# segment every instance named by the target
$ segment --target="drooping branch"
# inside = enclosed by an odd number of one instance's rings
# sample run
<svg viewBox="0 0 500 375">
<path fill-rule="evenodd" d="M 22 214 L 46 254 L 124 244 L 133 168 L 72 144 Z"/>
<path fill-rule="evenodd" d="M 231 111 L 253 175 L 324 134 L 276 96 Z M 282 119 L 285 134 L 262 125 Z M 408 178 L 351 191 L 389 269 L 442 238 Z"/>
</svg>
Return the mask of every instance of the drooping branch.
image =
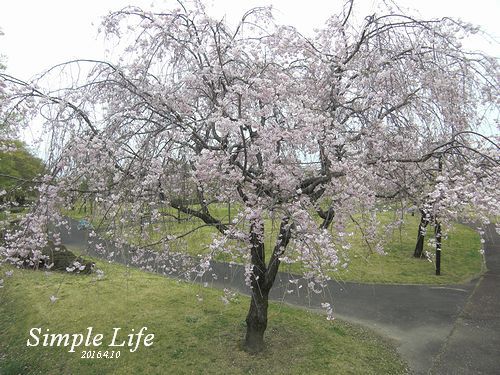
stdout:
<svg viewBox="0 0 500 375">
<path fill-rule="evenodd" d="M 219 220 L 212 216 L 208 211 L 206 212 L 198 211 L 186 206 L 179 200 L 170 200 L 170 206 L 186 214 L 196 217 L 200 219 L 205 223 L 210 225 L 216 228 L 220 233 L 225 234 L 228 229 L 227 225 L 223 223 Z"/>
</svg>

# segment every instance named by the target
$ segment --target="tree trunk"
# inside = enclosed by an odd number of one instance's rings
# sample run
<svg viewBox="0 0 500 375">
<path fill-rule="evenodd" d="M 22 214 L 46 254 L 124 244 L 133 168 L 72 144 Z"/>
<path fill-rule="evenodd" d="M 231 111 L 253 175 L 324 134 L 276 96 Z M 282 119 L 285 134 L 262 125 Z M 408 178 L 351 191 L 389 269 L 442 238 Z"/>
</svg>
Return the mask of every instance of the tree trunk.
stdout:
<svg viewBox="0 0 500 375">
<path fill-rule="evenodd" d="M 261 218 L 253 220 L 250 229 L 251 257 L 252 271 L 251 279 L 252 297 L 250 306 L 246 320 L 247 325 L 247 329 L 244 346 L 245 350 L 251 353 L 256 353 L 264 350 L 264 333 L 267 327 L 268 295 L 270 289 L 266 284 L 266 274 L 267 268 L 265 264 L 265 252 L 263 240 L 264 236 L 264 224 Z"/>
<path fill-rule="evenodd" d="M 268 292 L 254 291 L 248 313 L 246 319 L 247 329 L 245 339 L 245 350 L 251 353 L 256 353 L 261 352 L 264 348 L 264 333 L 267 327 L 268 315 Z"/>
<path fill-rule="evenodd" d="M 246 319 L 247 328 L 244 345 L 244 349 L 248 352 L 253 353 L 258 353 L 264 349 L 264 333 L 267 327 L 268 315 L 268 300 L 269 292 L 273 286 L 280 263 L 279 257 L 283 254 L 290 240 L 292 228 L 288 223 L 289 219 L 285 217 L 281 223 L 278 237 L 268 265 L 265 264 L 265 250 L 263 241 L 264 235 L 264 225 L 262 220 L 255 220 L 251 225 L 250 233 L 251 253 L 251 261 L 253 268 L 253 272 L 251 276 L 252 298 L 249 310 Z"/>
<path fill-rule="evenodd" d="M 441 273 L 441 249 L 442 243 L 441 238 L 442 240 L 442 235 L 441 226 L 439 222 L 436 222 L 435 232 L 436 242 L 436 275 L 440 275 Z"/>
<path fill-rule="evenodd" d="M 418 230 L 417 241 L 416 246 L 414 252 L 414 257 L 418 258 L 422 258 L 423 256 L 423 250 L 425 237 L 424 232 L 426 228 L 429 223 L 429 220 L 426 214 L 422 210 L 421 212 L 421 219 Z"/>
<path fill-rule="evenodd" d="M 421 224 L 419 226 L 419 232 L 418 234 L 416 246 L 414 252 L 414 257 L 419 258 L 421 258 L 423 254 L 423 246 L 425 237 L 422 233 L 422 230 L 423 228 Z"/>
</svg>

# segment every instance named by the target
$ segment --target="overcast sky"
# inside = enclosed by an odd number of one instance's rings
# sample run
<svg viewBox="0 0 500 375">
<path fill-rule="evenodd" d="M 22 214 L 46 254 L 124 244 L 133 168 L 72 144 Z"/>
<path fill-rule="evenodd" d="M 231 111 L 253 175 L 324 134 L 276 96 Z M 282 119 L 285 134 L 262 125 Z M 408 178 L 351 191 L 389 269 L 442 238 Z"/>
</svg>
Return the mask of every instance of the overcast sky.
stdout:
<svg viewBox="0 0 500 375">
<path fill-rule="evenodd" d="M 104 58 L 104 48 L 101 40 L 97 36 L 97 29 L 101 17 L 111 10 L 116 10 L 128 5 L 137 5 L 147 8 L 154 2 L 156 9 L 161 10 L 173 2 L 161 0 L 0 0 L 0 27 L 6 35 L 0 36 L 0 54 L 6 55 L 8 71 L 19 78 L 26 80 L 54 64 L 75 58 Z M 273 4 L 277 17 L 280 22 L 294 25 L 305 33 L 310 33 L 314 27 L 320 27 L 329 15 L 340 9 L 345 0 L 249 0 L 243 1 L 212 0 L 205 2 L 210 5 L 210 12 L 220 18 L 225 14 L 231 20 L 237 20 L 244 11 L 254 6 Z M 418 10 L 423 17 L 453 16 L 482 26 L 500 41 L 500 30 L 498 19 L 500 12 L 500 0 L 455 1 L 451 0 L 422 0 L 418 1 L 402 0 L 397 3 Z M 500 56 L 499 44 L 490 40 L 473 44 L 493 55 Z M 375 0 L 357 0 L 364 16 L 374 9 Z"/>
</svg>

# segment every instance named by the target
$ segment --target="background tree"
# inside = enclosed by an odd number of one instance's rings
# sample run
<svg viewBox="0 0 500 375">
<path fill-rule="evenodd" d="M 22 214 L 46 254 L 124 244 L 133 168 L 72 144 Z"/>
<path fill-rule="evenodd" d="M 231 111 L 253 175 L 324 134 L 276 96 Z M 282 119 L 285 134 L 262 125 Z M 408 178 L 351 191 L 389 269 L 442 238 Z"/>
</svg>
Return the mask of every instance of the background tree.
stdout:
<svg viewBox="0 0 500 375">
<path fill-rule="evenodd" d="M 496 189 L 498 178 L 498 156 L 499 146 L 494 142 L 494 138 L 487 139 L 477 133 L 466 131 L 457 134 L 448 142 L 443 144 L 425 161 L 418 163 L 418 168 L 414 168 L 413 173 L 407 169 L 398 171 L 401 180 L 410 180 L 412 189 L 402 189 L 379 196 L 393 200 L 397 199 L 407 201 L 421 216 L 417 234 L 417 240 L 413 256 L 425 259 L 430 257 L 424 251 L 425 236 L 428 229 L 433 229 L 438 232 L 443 228 L 442 237 L 446 236 L 447 231 L 453 222 L 461 222 L 476 226 L 487 224 L 497 211 L 498 203 L 496 195 L 492 189 Z M 436 249 L 440 244 L 438 235 L 435 241 Z M 438 260 L 436 259 L 437 274 L 439 274 Z M 483 142 L 477 142 L 478 136 Z"/>
<path fill-rule="evenodd" d="M 353 15 L 353 2 L 347 2 L 343 13 L 332 17 L 311 41 L 289 26 L 275 25 L 269 8 L 257 8 L 246 13 L 235 27 L 209 17 L 200 2 L 169 11 L 154 13 L 131 7 L 108 14 L 103 24 L 104 33 L 123 54 L 114 62 L 79 60 L 56 66 L 29 84 L 2 73 L 1 77 L 12 89 L 8 112 L 24 108 L 28 97 L 30 112 L 43 114 L 52 143 L 48 159 L 49 171 L 40 187 L 40 201 L 23 223 L 30 233 L 14 234 L 4 252 L 12 261 L 30 251 L 46 245 L 50 224 L 65 225 L 61 209 L 70 207 L 77 196 L 94 199 L 102 215 L 109 219 L 108 232 L 116 235 L 118 245 L 131 241 L 133 236 L 123 223 L 141 223 L 145 212 L 151 217 L 147 224 L 154 230 L 170 207 L 202 221 L 199 228 L 210 226 L 218 232 L 208 254 L 203 255 L 198 269 L 200 274 L 210 269 L 210 261 L 219 253 L 246 264 L 246 280 L 252 291 L 244 348 L 255 353 L 263 349 L 267 321 L 268 297 L 281 263 L 301 262 L 309 288 L 318 294 L 336 268 L 348 260 L 346 225 L 357 212 L 368 212 L 364 237 L 383 252 L 377 216 L 377 196 L 416 193 L 423 184 L 415 184 L 419 171 L 455 139 L 482 124 L 480 112 L 487 105 L 497 108 L 498 69 L 496 60 L 464 51 L 458 40 L 477 30 L 470 25 L 449 19 L 422 21 L 389 9 L 357 22 Z M 465 185 L 454 183 L 454 164 L 450 163 L 450 173 L 442 173 L 440 186 L 454 187 L 455 194 L 440 200 L 441 213 L 472 204 L 475 210 L 488 210 L 492 208 L 475 204 L 478 197 L 463 195 L 467 202 L 458 206 L 456 200 Z M 50 89 L 51 77 L 70 72 L 73 66 L 89 75 L 80 74 L 65 88 Z M 240 207 L 232 221 L 221 219 L 215 213 L 218 204 L 229 201 Z M 173 250 L 170 232 L 159 241 L 165 252 Z M 497 189 L 488 189 L 482 199 L 497 199 Z M 467 148 L 483 147 L 481 138 Z M 488 181 L 496 188 L 499 180 L 493 175 Z M 274 221 L 271 228 L 264 223 Z"/>
<path fill-rule="evenodd" d="M 36 195 L 33 189 L 36 183 L 35 179 L 44 172 L 43 161 L 33 155 L 22 141 L 0 140 L 1 147 L 0 156 L 0 190 L 3 194 L 0 198 L 1 202 L 13 201 L 20 205 L 25 204 L 27 199 L 34 199 Z"/>
</svg>

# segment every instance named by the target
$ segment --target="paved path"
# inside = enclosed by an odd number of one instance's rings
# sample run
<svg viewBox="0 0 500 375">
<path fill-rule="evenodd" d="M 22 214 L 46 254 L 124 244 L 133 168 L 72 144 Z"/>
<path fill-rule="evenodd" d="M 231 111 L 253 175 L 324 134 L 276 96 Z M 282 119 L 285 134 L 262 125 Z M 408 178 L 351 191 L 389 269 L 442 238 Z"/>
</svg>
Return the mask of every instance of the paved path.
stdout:
<svg viewBox="0 0 500 375">
<path fill-rule="evenodd" d="M 435 359 L 434 364 L 430 371 L 431 374 L 448 374 L 452 375 L 471 374 L 500 374 L 500 237 L 495 231 L 494 227 L 490 226 L 486 234 L 485 252 L 487 271 L 480 279 L 457 320 L 439 355 Z"/>
<path fill-rule="evenodd" d="M 308 291 L 304 281 L 300 279 L 295 285 L 289 282 L 297 277 L 284 273 L 279 273 L 271 294 L 272 299 L 311 309 L 320 309 L 321 302 L 329 302 L 334 306 L 336 315 L 342 319 L 364 325 L 391 339 L 398 350 L 415 374 L 500 374 L 500 267 L 499 237 L 492 228 L 488 234 L 489 238 L 485 245 L 488 272 L 480 279 L 463 285 L 435 286 L 421 285 L 398 285 L 349 283 L 330 281 L 325 293 L 319 295 Z M 206 274 L 201 281 L 216 287 L 227 287 L 245 294 L 250 294 L 245 284 L 243 267 L 224 263 L 212 263 L 213 270 Z M 77 230 L 75 222 L 71 234 L 62 235 L 62 239 L 65 244 L 83 248 L 87 247 L 85 233 Z M 134 251 L 116 252 L 110 249 L 114 253 L 111 260 L 121 263 L 130 263 L 130 254 Z M 90 256 L 98 255 L 87 248 Z M 158 267 L 157 260 L 154 266 Z"/>
</svg>

